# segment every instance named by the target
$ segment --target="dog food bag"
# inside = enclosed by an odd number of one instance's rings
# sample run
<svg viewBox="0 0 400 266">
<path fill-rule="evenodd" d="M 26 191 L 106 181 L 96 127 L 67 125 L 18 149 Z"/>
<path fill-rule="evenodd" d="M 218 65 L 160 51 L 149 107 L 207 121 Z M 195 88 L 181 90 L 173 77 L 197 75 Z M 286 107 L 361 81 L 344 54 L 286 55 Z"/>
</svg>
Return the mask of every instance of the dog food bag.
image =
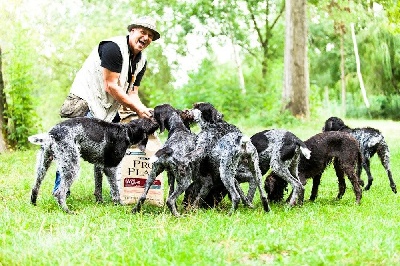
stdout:
<svg viewBox="0 0 400 266">
<path fill-rule="evenodd" d="M 119 166 L 119 170 L 117 175 L 118 181 L 121 200 L 124 204 L 132 204 L 137 202 L 144 190 L 145 183 L 151 170 L 152 165 L 149 162 L 150 158 L 162 145 L 160 139 L 155 135 L 148 136 L 149 137 L 145 152 L 143 152 L 135 146 L 129 148 Z M 158 206 L 163 206 L 164 204 L 163 176 L 160 174 L 153 183 L 147 195 L 146 202 Z"/>
</svg>

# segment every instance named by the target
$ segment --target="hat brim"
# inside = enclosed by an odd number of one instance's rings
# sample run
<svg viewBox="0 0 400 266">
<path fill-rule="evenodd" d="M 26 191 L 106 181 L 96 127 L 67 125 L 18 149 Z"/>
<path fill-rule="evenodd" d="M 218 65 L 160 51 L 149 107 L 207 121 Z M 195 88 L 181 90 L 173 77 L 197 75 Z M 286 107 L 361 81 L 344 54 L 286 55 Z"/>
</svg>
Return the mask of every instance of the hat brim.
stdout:
<svg viewBox="0 0 400 266">
<path fill-rule="evenodd" d="M 139 24 L 132 24 L 128 26 L 128 29 L 129 31 L 133 29 L 134 28 L 145 28 L 151 31 L 152 31 L 153 35 L 152 41 L 155 41 L 159 39 L 160 37 L 160 33 L 151 27 L 145 25 Z"/>
</svg>

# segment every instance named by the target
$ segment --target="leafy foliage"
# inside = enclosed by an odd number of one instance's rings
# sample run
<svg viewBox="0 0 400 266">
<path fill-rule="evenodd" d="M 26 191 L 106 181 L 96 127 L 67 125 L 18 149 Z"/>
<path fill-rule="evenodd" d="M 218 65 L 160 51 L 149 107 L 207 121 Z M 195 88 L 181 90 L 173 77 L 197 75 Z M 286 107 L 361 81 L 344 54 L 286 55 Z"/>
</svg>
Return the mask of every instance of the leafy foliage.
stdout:
<svg viewBox="0 0 400 266">
<path fill-rule="evenodd" d="M 158 23 L 162 38 L 151 45 L 147 50 L 149 65 L 139 91 L 143 100 L 149 107 L 168 102 L 179 108 L 188 108 L 196 101 L 209 101 L 222 111 L 227 119 L 244 123 L 271 126 L 288 125 L 302 122 L 282 111 L 281 100 L 285 25 L 284 18 L 280 16 L 284 0 L 189 1 L 176 0 L 144 1 L 100 1 L 76 0 L 72 6 L 59 1 L 38 0 L 5 1 L 0 13 L 4 26 L 0 28 L 1 44 L 4 52 L 3 63 L 6 84 L 25 88 L 17 93 L 27 92 L 27 96 L 17 96 L 9 103 L 18 106 L 26 105 L 27 111 L 9 110 L 10 130 L 14 128 L 13 142 L 23 144 L 26 138 L 17 135 L 37 130 L 41 121 L 45 130 L 60 120 L 58 111 L 71 85 L 76 73 L 87 56 L 100 40 L 113 36 L 126 34 L 126 27 L 132 17 L 142 14 L 151 14 L 158 18 Z M 383 117 L 397 119 L 400 72 L 399 47 L 400 38 L 395 29 L 399 25 L 394 23 L 399 10 L 393 1 L 307 1 L 309 30 L 310 100 L 311 115 L 317 116 L 334 114 L 340 102 L 340 38 L 337 25 L 347 28 L 350 22 L 355 23 L 364 82 L 372 107 L 366 110 L 362 103 L 356 71 L 353 46 L 349 30 L 344 34 L 345 68 L 345 79 L 347 91 L 347 116 Z M 220 61 L 214 46 L 231 47 L 232 43 L 240 47 L 239 56 L 245 82 L 246 94 L 241 93 L 234 61 Z M 22 122 L 22 113 L 32 115 L 32 120 L 37 121 L 36 111 L 41 119 L 38 123 Z M 14 60 L 17 51 L 26 36 L 30 37 L 23 45 L 25 53 Z M 376 12 L 371 7 L 371 2 L 383 4 L 383 12 Z M 26 74 L 19 81 L 31 85 L 23 86 L 8 77 Z M 182 82 L 181 77 L 190 69 L 188 83 Z"/>
<path fill-rule="evenodd" d="M 5 74 L 7 82 L 5 87 L 6 103 L 4 115 L 7 122 L 5 126 L 7 143 L 13 148 L 21 149 L 26 148 L 28 144 L 27 137 L 32 134 L 35 133 L 40 126 L 40 121 L 35 109 L 37 103 L 33 96 L 33 91 L 35 90 L 32 73 L 32 70 L 34 66 L 33 59 L 29 53 L 30 49 L 27 40 L 23 38 L 24 34 L 14 36 L 13 44 L 16 46 L 7 55 L 6 62 L 13 62 L 5 67 Z M 25 30 L 19 29 L 23 32 Z"/>
</svg>

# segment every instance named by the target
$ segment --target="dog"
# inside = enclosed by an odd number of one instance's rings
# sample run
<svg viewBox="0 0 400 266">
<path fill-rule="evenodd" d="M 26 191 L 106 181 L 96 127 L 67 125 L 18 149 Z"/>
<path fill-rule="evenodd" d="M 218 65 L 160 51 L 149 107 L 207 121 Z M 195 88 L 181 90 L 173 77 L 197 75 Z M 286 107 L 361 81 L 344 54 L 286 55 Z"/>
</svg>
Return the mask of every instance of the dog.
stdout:
<svg viewBox="0 0 400 266">
<path fill-rule="evenodd" d="M 136 144 L 143 150 L 148 140 L 148 135 L 153 134 L 159 127 L 158 123 L 153 119 L 141 118 L 132 121 L 126 124 L 119 124 L 106 122 L 95 118 L 79 117 L 69 119 L 61 122 L 50 129 L 48 133 L 30 136 L 28 139 L 31 143 L 41 145 L 41 148 L 37 155 L 36 178 L 36 183 L 32 189 L 31 198 L 31 204 L 36 205 L 38 195 L 41 184 L 52 161 L 56 159 L 61 178 L 60 186 L 54 193 L 60 207 L 67 213 L 73 213 L 69 209 L 66 203 L 66 194 L 79 172 L 79 161 L 80 157 L 89 162 L 95 165 L 95 169 L 101 169 L 107 177 L 110 185 L 110 191 L 112 199 L 115 203 L 121 203 L 116 178 L 116 169 L 124 156 L 126 151 L 131 145 Z"/>
<path fill-rule="evenodd" d="M 390 186 L 393 192 L 397 194 L 397 190 L 395 182 L 393 181 L 392 174 L 390 166 L 390 155 L 389 148 L 382 134 L 379 130 L 370 127 L 358 128 L 353 129 L 347 126 L 343 121 L 343 120 L 337 117 L 329 117 L 325 122 L 325 124 L 322 130 L 325 131 L 338 131 L 347 132 L 351 134 L 356 138 L 359 143 L 360 149 L 362 153 L 363 157 L 362 166 L 360 165 L 358 170 L 361 174 L 362 167 L 366 171 L 368 178 L 368 182 L 364 189 L 369 190 L 371 186 L 373 181 L 373 177 L 370 170 L 370 160 L 376 153 L 380 159 L 381 163 L 385 169 L 389 180 Z"/>
<path fill-rule="evenodd" d="M 333 161 L 334 166 L 338 180 L 339 191 L 336 199 L 341 199 L 345 192 L 346 186 L 344 177 L 345 173 L 352 184 L 356 199 L 356 203 L 360 204 L 362 196 L 362 190 L 360 186 L 362 182 L 359 178 L 359 174 L 357 170 L 358 165 L 362 163 L 362 155 L 356 139 L 350 134 L 343 132 L 328 131 L 314 135 L 304 142 L 311 152 L 311 156 L 308 160 L 304 156 L 300 156 L 300 160 L 298 168 L 298 172 L 299 178 L 304 186 L 307 178 L 313 178 L 313 184 L 310 199 L 312 202 L 317 198 L 319 186 L 322 174 L 328 165 Z M 283 194 L 288 182 L 280 180 L 279 176 L 273 172 L 265 179 L 265 188 L 270 198 L 279 200 L 283 198 Z"/>
<path fill-rule="evenodd" d="M 269 129 L 255 134 L 250 138 L 257 151 L 259 159 L 259 166 L 263 177 L 271 169 L 284 180 L 292 185 L 296 192 L 290 202 L 290 206 L 294 206 L 297 202 L 301 206 L 304 196 L 304 188 L 298 177 L 298 166 L 300 158 L 300 153 L 302 153 L 307 159 L 310 158 L 310 151 L 300 139 L 292 133 L 283 129 Z M 210 206 L 216 206 L 228 192 L 221 186 L 214 186 L 207 197 L 205 198 L 205 202 Z M 235 178 L 239 183 L 248 182 L 251 174 L 246 166 L 242 163 L 240 163 Z"/>
<path fill-rule="evenodd" d="M 166 203 L 171 212 L 175 216 L 180 216 L 176 206 L 176 200 L 189 186 L 193 179 L 193 175 L 197 173 L 198 169 L 197 164 L 188 160 L 187 154 L 194 150 L 196 143 L 196 135 L 191 132 L 189 121 L 194 119 L 182 119 L 182 117 L 190 117 L 189 111 L 181 111 L 174 108 L 168 104 L 165 104 L 154 107 L 154 117 L 160 126 L 160 133 L 167 129 L 168 131 L 168 137 L 161 149 L 157 151 L 150 161 L 152 162 L 152 168 L 148 178 L 145 184 L 144 191 L 136 205 L 132 210 L 133 213 L 139 212 L 146 198 L 149 189 L 156 177 L 164 171 L 167 171 L 169 187 L 169 195 Z M 174 187 L 175 180 L 177 184 L 176 190 Z"/>
<path fill-rule="evenodd" d="M 264 211 L 269 212 L 270 210 L 266 193 L 261 189 L 261 173 L 258 164 L 258 158 L 257 151 L 249 139 L 245 137 L 239 129 L 235 126 L 226 122 L 223 118 L 222 114 L 210 103 L 194 103 L 192 110 L 194 119 L 199 125 L 201 129 L 197 136 L 195 150 L 189 154 L 190 161 L 199 162 L 200 172 L 199 177 L 193 184 L 196 197 L 193 203 L 194 207 L 198 207 L 202 199 L 205 199 L 213 186 L 222 183 L 229 193 L 232 205 L 229 215 L 233 214 L 237 208 L 241 198 L 250 207 L 257 187 L 260 192 L 260 196 Z M 247 162 L 247 166 L 252 174 L 249 181 L 249 191 L 246 197 L 244 195 L 235 178 L 239 162 Z"/>
<path fill-rule="evenodd" d="M 283 129 L 270 129 L 272 130 L 267 130 L 257 133 L 251 137 L 251 141 L 256 148 L 258 153 L 261 172 L 263 176 L 271 169 L 272 171 L 291 185 L 293 189 L 293 193 L 289 203 L 290 207 L 297 204 L 301 205 L 303 203 L 304 195 L 304 188 L 298 177 L 298 166 L 301 153 L 307 159 L 309 159 L 311 151 L 307 147 L 304 142 L 292 133 Z"/>
</svg>

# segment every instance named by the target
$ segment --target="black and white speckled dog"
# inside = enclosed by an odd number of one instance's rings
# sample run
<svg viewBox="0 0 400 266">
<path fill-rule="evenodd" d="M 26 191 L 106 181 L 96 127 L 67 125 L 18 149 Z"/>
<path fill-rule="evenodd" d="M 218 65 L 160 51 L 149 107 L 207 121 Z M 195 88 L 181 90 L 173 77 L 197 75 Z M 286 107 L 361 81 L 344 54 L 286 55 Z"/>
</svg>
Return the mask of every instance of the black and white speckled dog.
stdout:
<svg viewBox="0 0 400 266">
<path fill-rule="evenodd" d="M 290 202 L 289 202 L 292 206 L 296 204 L 302 204 L 304 196 L 304 188 L 298 177 L 298 166 L 300 159 L 300 154 L 303 154 L 306 158 L 310 158 L 310 151 L 300 139 L 292 133 L 283 129 L 270 129 L 254 134 L 251 138 L 251 142 L 256 148 L 258 153 L 260 170 L 262 175 L 265 175 L 269 170 L 273 171 L 284 180 L 292 185 L 296 192 Z M 211 206 L 216 206 L 222 199 L 226 195 L 226 191 L 221 187 L 213 187 L 213 189 L 206 198 L 205 202 Z M 240 163 L 235 177 L 239 183 L 248 182 L 251 174 L 246 166 L 242 163 Z"/>
<path fill-rule="evenodd" d="M 258 188 L 263 206 L 264 210 L 268 212 L 270 209 L 265 191 L 261 189 L 261 173 L 258 164 L 258 158 L 256 149 L 249 139 L 243 136 L 242 132 L 235 126 L 224 121 L 222 114 L 215 109 L 210 103 L 195 103 L 192 110 L 195 121 L 200 125 L 201 129 L 197 136 L 196 145 L 196 149 L 189 155 L 190 161 L 200 162 L 200 172 L 199 179 L 194 181 L 200 183 L 200 190 L 194 202 L 194 206 L 199 206 L 199 202 L 206 197 L 214 184 L 222 181 L 223 184 L 228 191 L 232 202 L 232 207 L 229 213 L 232 214 L 237 208 L 242 194 L 235 178 L 239 162 L 247 162 L 247 166 L 250 170 L 252 174 L 249 181 L 249 192 L 245 201 L 248 206 L 253 200 L 256 188 Z"/>
<path fill-rule="evenodd" d="M 192 176 L 198 173 L 197 164 L 188 160 L 187 155 L 189 152 L 193 151 L 195 147 L 196 135 L 190 131 L 189 125 L 188 121 L 194 120 L 192 118 L 188 119 L 182 119 L 182 117 L 190 116 L 189 111 L 181 111 L 174 108 L 168 104 L 165 104 L 154 107 L 154 117 L 160 125 L 160 133 L 167 129 L 168 131 L 168 137 L 164 145 L 155 154 L 151 159 L 152 165 L 151 171 L 145 185 L 143 194 L 139 199 L 136 205 L 131 212 L 137 212 L 141 210 L 141 207 L 145 200 L 149 189 L 156 177 L 164 171 L 167 171 L 169 187 L 169 195 L 166 203 L 173 215 L 180 216 L 176 206 L 176 199 L 188 188 L 192 181 Z M 175 180 L 177 184 L 176 190 L 174 187 Z"/>
<path fill-rule="evenodd" d="M 338 180 L 339 191 L 336 199 L 341 199 L 345 192 L 346 186 L 344 175 L 346 174 L 353 187 L 357 203 L 359 204 L 362 196 L 362 190 L 360 186 L 362 184 L 357 171 L 357 166 L 361 164 L 362 156 L 356 139 L 350 134 L 343 132 L 325 132 L 314 135 L 304 142 L 311 151 L 311 156 L 308 160 L 304 156 L 300 156 L 300 160 L 298 168 L 298 177 L 304 186 L 307 178 L 313 178 L 313 184 L 310 199 L 312 202 L 317 198 L 321 177 L 327 166 L 333 161 L 334 166 Z M 265 178 L 265 188 L 270 198 L 278 201 L 283 199 L 284 191 L 288 183 L 273 173 L 272 173 Z"/>
<path fill-rule="evenodd" d="M 289 201 L 289 206 L 300 205 L 303 203 L 304 195 L 304 188 L 298 177 L 298 166 L 300 159 L 300 154 L 303 154 L 306 159 L 309 159 L 311 151 L 307 147 L 302 140 L 289 131 L 282 129 L 270 129 L 272 130 L 267 130 L 257 133 L 251 137 L 251 141 L 257 150 L 259 158 L 260 168 L 263 175 L 267 173 L 267 171 L 272 170 L 273 172 L 291 185 L 293 189 L 292 197 Z"/>
<path fill-rule="evenodd" d="M 362 166 L 365 170 L 367 174 L 368 178 L 368 182 L 366 186 L 365 185 L 365 190 L 369 190 L 371 186 L 373 181 L 373 177 L 370 170 L 370 158 L 374 156 L 376 152 L 378 156 L 387 173 L 392 191 L 395 193 L 397 193 L 396 185 L 392 177 L 392 173 L 390 167 L 390 154 L 388 146 L 382 134 L 379 130 L 370 127 L 358 128 L 349 128 L 343 121 L 343 120 L 337 117 L 331 117 L 327 119 L 323 128 L 323 131 L 340 131 L 347 132 L 351 134 L 356 138 L 359 143 L 360 149 L 363 156 Z M 358 170 L 361 174 L 361 164 Z"/>
<path fill-rule="evenodd" d="M 140 119 L 134 120 L 126 124 L 109 123 L 95 118 L 80 117 L 66 120 L 56 125 L 46 134 L 40 134 L 29 137 L 30 142 L 41 145 L 41 148 L 37 156 L 36 181 L 31 194 L 31 204 L 36 205 L 37 197 L 39 192 L 40 186 L 53 159 L 57 161 L 57 166 L 60 173 L 61 179 L 60 187 L 53 193 L 61 207 L 67 213 L 71 213 L 66 204 L 66 194 L 79 172 L 79 161 L 80 157 L 89 162 L 95 165 L 97 169 L 102 169 L 107 177 L 110 185 L 110 193 L 115 203 L 120 203 L 120 198 L 115 174 L 118 165 L 124 156 L 126 151 L 131 145 L 136 144 L 143 149 L 147 143 L 148 135 L 153 134 L 159 127 L 158 123 L 153 119 Z"/>
</svg>

